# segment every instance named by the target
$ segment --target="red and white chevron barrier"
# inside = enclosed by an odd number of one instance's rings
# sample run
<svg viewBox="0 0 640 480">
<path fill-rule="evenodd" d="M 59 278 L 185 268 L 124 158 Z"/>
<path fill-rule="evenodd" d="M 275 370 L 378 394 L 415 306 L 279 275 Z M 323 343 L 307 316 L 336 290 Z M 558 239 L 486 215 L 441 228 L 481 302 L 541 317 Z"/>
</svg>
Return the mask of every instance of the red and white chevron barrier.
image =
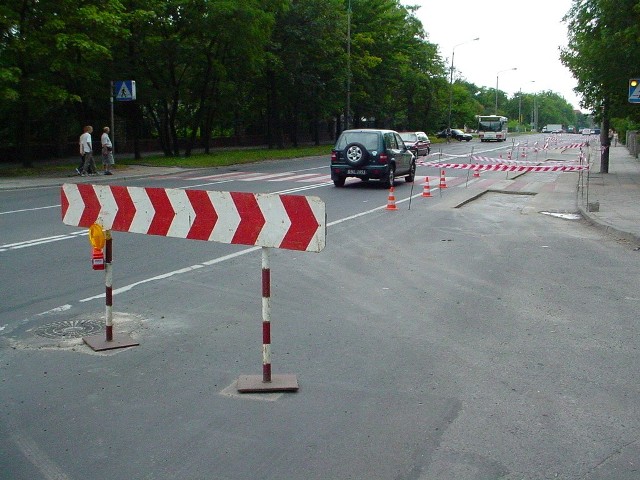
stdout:
<svg viewBox="0 0 640 480">
<path fill-rule="evenodd" d="M 324 248 L 326 235 L 326 216 L 324 203 L 319 197 L 288 195 L 134 187 L 82 184 L 63 184 L 61 191 L 62 219 L 66 225 L 88 227 L 96 222 L 105 230 L 110 230 L 226 243 L 318 252 Z"/>
</svg>

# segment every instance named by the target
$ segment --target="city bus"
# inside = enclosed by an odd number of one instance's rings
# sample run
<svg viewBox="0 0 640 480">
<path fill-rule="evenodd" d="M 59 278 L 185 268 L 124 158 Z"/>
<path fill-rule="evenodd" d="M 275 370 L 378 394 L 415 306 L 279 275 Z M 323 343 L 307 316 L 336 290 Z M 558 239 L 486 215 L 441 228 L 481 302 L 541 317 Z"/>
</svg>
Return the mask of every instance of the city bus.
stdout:
<svg viewBox="0 0 640 480">
<path fill-rule="evenodd" d="M 507 133 L 507 126 L 508 118 L 503 116 L 491 115 L 487 115 L 485 116 L 478 116 L 478 134 L 482 142 L 489 141 L 506 141 Z"/>
</svg>

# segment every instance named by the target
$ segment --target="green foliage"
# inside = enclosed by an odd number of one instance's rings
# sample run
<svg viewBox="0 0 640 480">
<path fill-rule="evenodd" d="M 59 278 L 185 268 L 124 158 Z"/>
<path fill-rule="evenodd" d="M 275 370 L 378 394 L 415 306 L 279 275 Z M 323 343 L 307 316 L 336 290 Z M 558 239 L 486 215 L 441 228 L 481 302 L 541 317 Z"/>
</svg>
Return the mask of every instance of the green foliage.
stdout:
<svg viewBox="0 0 640 480">
<path fill-rule="evenodd" d="M 640 130 L 640 122 L 632 120 L 628 118 L 613 118 L 611 121 L 611 126 L 618 134 L 620 142 L 624 143 L 626 139 L 627 132 L 632 131 L 636 131 Z"/>
<path fill-rule="evenodd" d="M 201 145 L 208 151 L 214 135 L 261 135 L 270 146 L 325 140 L 342 129 L 348 96 L 354 126 L 364 125 L 433 132 L 447 125 L 450 106 L 452 125 L 474 127 L 477 114 L 494 113 L 496 91 L 458 79 L 450 84 L 446 63 L 415 15 L 418 7 L 406 7 L 397 0 L 158 0 L 87 0 L 79 4 L 68 0 L 6 0 L 0 7 L 0 114 L 0 142 L 17 147 L 26 166 L 32 158 L 28 146 L 40 143 L 56 144 L 61 152 L 68 143 L 76 143 L 83 124 L 98 127 L 109 124 L 111 80 L 134 79 L 137 87 L 137 102 L 115 102 L 116 144 L 124 138 L 159 138 L 165 156 L 179 158 Z M 616 26 L 616 30 L 599 24 L 597 32 L 608 32 L 596 48 L 587 40 L 594 34 L 592 18 L 576 6 L 574 43 L 564 55 L 581 72 L 603 72 L 615 61 L 630 61 L 636 53 L 623 54 L 615 49 L 615 55 L 592 66 L 580 58 L 584 46 L 588 60 L 594 61 L 615 42 L 629 42 L 638 37 L 637 9 L 629 21 L 610 11 L 617 4 L 611 0 L 586 0 L 575 4 L 593 6 Z M 540 123 L 577 123 L 567 103 L 551 91 L 536 96 Z M 519 111 L 525 123 L 529 122 L 535 98 L 529 94 L 510 97 L 498 90 L 499 112 L 517 120 Z M 580 83 L 593 103 L 602 93 L 596 81 Z"/>
<path fill-rule="evenodd" d="M 572 8 L 565 18 L 569 32 L 569 44 L 561 53 L 561 60 L 570 69 L 578 81 L 576 89 L 584 98 L 582 106 L 593 111 L 597 119 L 602 117 L 602 108 L 606 107 L 611 116 L 627 117 L 640 121 L 640 110 L 634 105 L 628 104 L 628 79 L 637 75 L 638 55 L 638 39 L 640 39 L 640 2 L 636 0 L 574 0 Z"/>
</svg>

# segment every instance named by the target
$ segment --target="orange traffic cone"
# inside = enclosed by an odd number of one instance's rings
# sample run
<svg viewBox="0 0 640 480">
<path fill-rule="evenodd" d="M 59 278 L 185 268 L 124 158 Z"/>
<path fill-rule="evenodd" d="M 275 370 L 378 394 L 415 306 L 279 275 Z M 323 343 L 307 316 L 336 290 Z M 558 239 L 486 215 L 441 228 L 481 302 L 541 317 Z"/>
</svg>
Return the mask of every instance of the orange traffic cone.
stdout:
<svg viewBox="0 0 640 480">
<path fill-rule="evenodd" d="M 429 177 L 427 177 L 429 176 L 425 177 L 425 182 L 423 190 L 422 197 L 430 197 L 432 196 L 430 192 Z"/>
<path fill-rule="evenodd" d="M 389 192 L 388 199 L 388 203 L 386 209 L 389 210 L 397 210 L 397 207 L 395 203 L 394 187 L 392 186 L 391 185 Z"/>
<path fill-rule="evenodd" d="M 439 188 L 441 189 L 445 189 L 447 188 L 445 176 L 445 170 L 441 170 L 441 174 Z"/>
<path fill-rule="evenodd" d="M 473 177 L 480 177 L 479 171 L 478 169 L 474 169 L 474 172 Z"/>
</svg>

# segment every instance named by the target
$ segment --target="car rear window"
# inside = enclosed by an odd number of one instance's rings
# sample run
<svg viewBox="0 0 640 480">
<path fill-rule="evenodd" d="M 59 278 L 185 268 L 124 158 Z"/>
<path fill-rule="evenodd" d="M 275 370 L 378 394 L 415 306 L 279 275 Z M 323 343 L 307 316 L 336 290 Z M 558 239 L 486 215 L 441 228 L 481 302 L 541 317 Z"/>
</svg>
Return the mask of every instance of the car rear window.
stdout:
<svg viewBox="0 0 640 480">
<path fill-rule="evenodd" d="M 401 133 L 400 135 L 403 140 L 403 141 L 416 142 L 418 139 L 418 135 L 417 135 L 414 133 Z"/>
<path fill-rule="evenodd" d="M 378 150 L 378 142 L 379 134 L 375 132 L 343 132 L 335 146 L 336 150 L 341 150 L 351 143 L 360 143 L 368 150 Z"/>
</svg>

